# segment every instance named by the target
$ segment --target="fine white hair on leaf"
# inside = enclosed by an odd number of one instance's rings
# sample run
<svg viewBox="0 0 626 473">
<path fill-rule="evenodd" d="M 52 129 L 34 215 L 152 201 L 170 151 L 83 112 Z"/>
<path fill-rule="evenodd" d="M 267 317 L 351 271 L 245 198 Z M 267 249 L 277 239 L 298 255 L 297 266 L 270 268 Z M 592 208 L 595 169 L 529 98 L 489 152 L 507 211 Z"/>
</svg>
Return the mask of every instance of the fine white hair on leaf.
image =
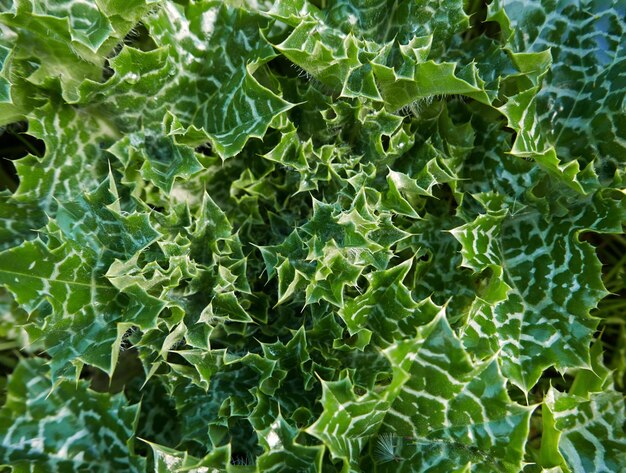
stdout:
<svg viewBox="0 0 626 473">
<path fill-rule="evenodd" d="M 376 460 L 380 463 L 394 462 L 401 461 L 402 457 L 400 456 L 402 445 L 402 438 L 392 433 L 383 433 L 378 438 L 376 442 L 375 453 Z"/>
</svg>

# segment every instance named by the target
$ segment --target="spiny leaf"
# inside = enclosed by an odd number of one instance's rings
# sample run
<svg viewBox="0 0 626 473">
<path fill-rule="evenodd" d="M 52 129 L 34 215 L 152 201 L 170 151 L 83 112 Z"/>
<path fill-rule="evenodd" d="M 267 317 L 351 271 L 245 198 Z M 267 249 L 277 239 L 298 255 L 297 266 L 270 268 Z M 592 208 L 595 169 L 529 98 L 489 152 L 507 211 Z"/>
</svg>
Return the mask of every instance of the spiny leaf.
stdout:
<svg viewBox="0 0 626 473">
<path fill-rule="evenodd" d="M 609 183 L 617 167 L 623 164 L 624 147 L 623 106 L 624 84 L 619 78 L 626 70 L 626 50 L 623 45 L 623 37 L 626 26 L 624 20 L 624 8 L 619 1 L 600 2 L 587 0 L 575 3 L 535 0 L 528 2 L 506 0 L 493 2 L 490 6 L 489 18 L 500 23 L 508 43 L 515 51 L 527 53 L 550 50 L 553 62 L 537 95 L 536 110 L 539 139 L 555 148 L 560 159 L 568 163 L 579 160 L 581 169 L 593 161 L 601 177 Z M 585 50 L 585 55 L 576 53 Z"/>
<path fill-rule="evenodd" d="M 50 377 L 49 370 L 41 359 L 26 359 L 21 361 L 11 376 L 7 387 L 9 399 L 0 411 L 0 464 L 8 465 L 19 471 L 74 471 L 87 470 L 97 472 L 120 470 L 139 473 L 145 471 L 145 459 L 134 454 L 133 441 L 138 405 L 130 406 L 121 394 L 113 396 L 89 390 L 86 381 L 80 381 L 76 384 L 68 380 L 55 385 Z"/>
<path fill-rule="evenodd" d="M 117 355 L 115 341 L 119 336 L 116 325 L 121 322 L 128 322 L 141 327 L 147 328 L 155 325 L 157 315 L 163 306 L 162 302 L 135 287 L 128 291 L 131 297 L 120 294 L 103 276 L 114 259 L 128 258 L 144 248 L 158 236 L 145 215 L 136 214 L 122 215 L 114 209 L 115 198 L 109 191 L 107 179 L 97 190 L 78 201 L 64 204 L 58 209 L 56 222 L 50 221 L 44 232 L 45 237 L 29 241 L 3 252 L 0 267 L 0 281 L 16 295 L 16 299 L 31 313 L 37 311 L 37 323 L 44 331 L 44 340 L 49 353 L 54 355 L 52 362 L 52 375 L 55 380 L 68 369 L 70 363 L 85 362 L 112 373 Z"/>
<path fill-rule="evenodd" d="M 109 159 L 104 149 L 117 135 L 116 129 L 109 124 L 106 118 L 92 112 L 67 106 L 50 103 L 33 112 L 28 133 L 44 141 L 46 151 L 42 157 L 30 155 L 17 161 L 16 166 L 21 181 L 14 197 L 20 201 L 33 202 L 43 211 L 49 214 L 55 210 L 59 202 L 74 200 L 76 192 L 87 192 L 95 190 L 107 176 L 109 169 Z"/>
<path fill-rule="evenodd" d="M 515 215 L 507 216 L 505 211 L 481 215 L 472 222 L 454 230 L 453 234 L 462 244 L 463 264 L 479 272 L 492 266 L 501 267 L 503 281 L 510 289 L 505 299 L 492 304 L 477 300 L 472 309 L 469 322 L 464 331 L 464 343 L 480 357 L 498 352 L 506 376 L 524 391 L 528 391 L 536 382 L 547 367 L 555 365 L 558 369 L 587 366 L 589 362 L 589 345 L 598 321 L 589 316 L 590 311 L 606 293 L 600 278 L 600 266 L 592 248 L 578 240 L 578 233 L 585 229 L 597 229 L 601 231 L 618 231 L 621 226 L 621 209 L 613 203 L 596 198 L 579 207 L 576 214 L 553 218 L 549 221 L 535 211 L 527 210 Z"/>
<path fill-rule="evenodd" d="M 201 130 L 222 158 L 228 158 L 240 151 L 250 137 L 261 137 L 273 121 L 292 106 L 254 79 L 254 72 L 274 56 L 273 50 L 260 33 L 257 16 L 244 10 L 221 6 L 219 2 L 194 3 L 184 9 L 173 2 L 166 1 L 146 22 L 154 39 L 163 49 L 147 52 L 126 48 L 111 62 L 115 73 L 109 82 L 98 88 L 98 95 L 108 104 L 115 104 L 112 111 L 126 129 L 139 121 L 147 128 L 159 130 L 166 113 L 173 115 L 185 128 L 194 126 Z M 186 91 L 187 96 L 180 96 L 180 90 Z"/>
<path fill-rule="evenodd" d="M 416 337 L 399 341 L 384 351 L 393 366 L 394 376 L 385 396 L 392 403 L 379 431 L 389 432 L 406 439 L 399 453 L 399 465 L 384 462 L 378 465 L 377 471 L 413 471 L 419 464 L 419 470 L 427 472 L 452 471 L 471 465 L 474 471 L 519 471 L 532 408 L 519 406 L 509 399 L 503 378 L 494 359 L 475 366 L 441 313 L 433 321 L 419 330 Z"/>
<path fill-rule="evenodd" d="M 11 2 L 0 14 L 0 23 L 14 29 L 18 36 L 15 40 L 11 70 L 21 76 L 25 75 L 30 83 L 40 88 L 57 90 L 60 82 L 60 91 L 66 101 L 75 102 L 81 100 L 80 88 L 87 78 L 96 82 L 100 79 L 105 57 L 147 11 L 152 0 L 143 1 L 139 0 L 128 3 L 121 9 L 118 1 L 108 2 L 104 5 L 68 0 L 50 2 L 28 0 Z"/>
</svg>

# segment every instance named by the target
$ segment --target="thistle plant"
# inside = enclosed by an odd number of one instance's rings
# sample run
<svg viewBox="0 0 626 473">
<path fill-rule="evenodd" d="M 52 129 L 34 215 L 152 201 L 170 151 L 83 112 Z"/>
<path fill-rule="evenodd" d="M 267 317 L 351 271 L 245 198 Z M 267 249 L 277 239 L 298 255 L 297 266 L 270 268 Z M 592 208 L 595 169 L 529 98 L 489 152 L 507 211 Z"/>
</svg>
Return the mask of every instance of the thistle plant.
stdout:
<svg viewBox="0 0 626 473">
<path fill-rule="evenodd" d="M 624 390 L 626 363 L 624 299 L 626 111 L 625 7 L 623 0 L 428 0 L 0 0 L 0 114 L 2 162 L 0 204 L 0 460 L 6 472 L 438 472 L 617 473 L 626 465 Z"/>
</svg>

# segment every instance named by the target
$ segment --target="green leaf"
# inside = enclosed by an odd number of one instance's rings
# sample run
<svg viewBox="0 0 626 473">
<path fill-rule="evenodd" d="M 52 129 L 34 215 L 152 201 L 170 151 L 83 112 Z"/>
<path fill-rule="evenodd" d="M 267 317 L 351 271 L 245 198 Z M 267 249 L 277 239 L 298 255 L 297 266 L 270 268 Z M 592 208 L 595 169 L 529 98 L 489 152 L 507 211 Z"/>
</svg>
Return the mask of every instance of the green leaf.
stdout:
<svg viewBox="0 0 626 473">
<path fill-rule="evenodd" d="M 431 297 L 434 304 L 442 305 L 446 304 L 450 314 L 456 319 L 468 311 L 470 306 L 476 295 L 476 288 L 470 271 L 460 267 L 462 262 L 459 243 L 449 231 L 461 222 L 455 218 L 437 216 L 429 213 L 425 218 L 414 223 L 409 229 L 411 237 L 401 243 L 400 249 L 411 251 L 420 259 L 415 262 L 415 271 L 411 285 L 415 300 L 423 300 Z"/>
<path fill-rule="evenodd" d="M 193 457 L 186 452 L 180 451 L 150 442 L 144 441 L 150 445 L 154 459 L 154 473 L 175 473 L 179 472 L 200 473 L 208 471 L 208 467 L 217 468 L 221 468 L 228 464 L 230 457 L 230 446 L 228 445 L 214 449 L 212 452 L 201 459 Z"/>
<path fill-rule="evenodd" d="M 563 458 L 562 468 L 567 471 L 604 472 L 619 471 L 626 460 L 626 435 L 623 428 L 625 418 L 623 395 L 612 390 L 590 393 L 585 396 L 578 396 L 559 392 L 552 388 L 547 394 L 545 402 L 554 421 L 554 427 L 558 433 L 555 447 Z"/>
<path fill-rule="evenodd" d="M 416 303 L 408 289 L 403 282 L 412 266 L 412 261 L 408 260 L 388 270 L 372 272 L 368 274 L 369 286 L 363 294 L 345 302 L 339 313 L 344 321 L 351 335 L 364 331 L 368 333 L 374 333 L 377 345 L 385 346 L 397 339 L 413 335 L 416 326 L 428 322 L 436 313 L 437 307 L 427 300 L 420 304 Z"/>
<path fill-rule="evenodd" d="M 342 97 L 358 97 L 384 102 L 387 109 L 394 111 L 423 98 L 447 94 L 463 94 L 486 103 L 491 103 L 473 62 L 458 68 L 456 63 L 441 63 L 427 60 L 434 44 L 436 53 L 440 53 L 443 45 L 457 32 L 461 31 L 468 25 L 461 1 L 441 1 L 434 9 L 418 2 L 376 0 L 364 2 L 338 1 L 327 11 L 325 19 L 314 11 L 304 15 L 286 40 L 276 46 L 287 58 L 327 86 L 336 90 L 340 89 Z M 273 10 L 277 17 L 284 18 L 285 12 Z M 432 11 L 437 12 L 433 19 Z"/>
<path fill-rule="evenodd" d="M 15 194 L 15 199 L 24 202 L 33 202 L 44 212 L 49 214 L 55 210 L 59 202 L 65 202 L 75 199 L 76 192 L 87 192 L 95 190 L 107 176 L 109 169 L 109 158 L 103 149 L 117 136 L 117 132 L 104 117 L 90 111 L 51 103 L 32 112 L 28 133 L 44 142 L 46 151 L 42 157 L 29 155 L 16 162 L 16 169 L 21 181 Z"/>
<path fill-rule="evenodd" d="M 264 443 L 267 450 L 264 454 L 259 457 L 257 461 L 257 467 L 259 471 L 275 472 L 317 472 L 322 471 L 322 456 L 324 452 L 324 448 L 320 446 L 307 446 L 296 443 L 296 438 L 299 432 L 298 428 L 291 427 L 280 415 L 269 428 L 262 432 L 262 443 Z"/>
<path fill-rule="evenodd" d="M 490 18 L 500 23 L 510 48 L 517 52 L 529 53 L 549 50 L 553 61 L 536 99 L 537 129 L 534 134 L 547 146 L 553 146 L 559 158 L 566 163 L 577 160 L 582 168 L 593 161 L 600 176 L 608 183 L 613 178 L 616 168 L 623 164 L 624 147 L 623 106 L 624 84 L 619 78 L 626 69 L 626 56 L 622 39 L 625 29 L 623 5 L 618 1 L 603 2 L 587 0 L 575 3 L 534 0 L 527 2 L 505 0 L 493 2 L 490 6 Z"/>
<path fill-rule="evenodd" d="M 624 9 L 619 0 L 499 0 L 492 2 L 452 0 L 97 0 L 0 0 L 0 126 L 9 126 L 0 145 L 1 164 L 0 219 L 0 398 L 9 400 L 0 414 L 0 459 L 16 471 L 295 472 L 532 472 L 618 471 L 624 462 L 623 405 L 612 384 L 623 374 L 623 227 L 626 217 L 623 117 Z M 88 424 L 94 411 L 104 427 L 113 419 L 123 428 L 101 438 L 92 425 L 66 434 L 68 426 Z M 71 419 L 45 438 L 40 432 L 61 414 Z M 136 456 L 131 442 L 136 425 L 141 444 Z M 69 437 L 84 451 L 63 449 Z M 91 407 L 110 403 L 106 414 Z"/>
<path fill-rule="evenodd" d="M 592 363 L 590 368 L 578 371 L 568 393 L 562 393 L 552 387 L 546 394 L 542 408 L 543 430 L 539 463 L 545 467 L 559 466 L 565 471 L 611 471 L 624 463 L 624 444 L 626 444 L 626 433 L 623 428 L 625 410 L 622 396 L 614 390 L 611 373 L 603 364 L 603 347 L 601 341 L 596 341 L 592 348 Z"/>
<path fill-rule="evenodd" d="M 98 94 L 107 106 L 113 105 L 113 112 L 124 128 L 132 127 L 139 122 L 146 128 L 159 129 L 166 113 L 175 116 L 185 128 L 193 126 L 202 130 L 218 154 L 225 159 L 239 152 L 250 137 L 262 138 L 270 125 L 292 106 L 254 78 L 255 71 L 276 55 L 259 30 L 259 17 L 247 11 L 228 7 L 214 1 L 191 4 L 185 9 L 167 0 L 155 14 L 146 19 L 146 23 L 155 42 L 161 49 L 145 52 L 126 47 L 112 62 L 115 75 L 100 88 Z M 166 108 L 152 105 L 157 103 L 174 105 Z"/>
<path fill-rule="evenodd" d="M 103 276 L 114 259 L 125 259 L 142 250 L 159 235 L 152 227 L 146 215 L 138 214 L 122 215 L 116 207 L 116 196 L 111 193 L 107 179 L 96 191 L 75 202 L 66 203 L 58 208 L 56 222 L 50 222 L 44 232 L 44 239 L 38 238 L 3 252 L 0 267 L 0 281 L 15 294 L 17 301 L 30 313 L 37 311 L 37 323 L 44 331 L 44 342 L 53 359 L 51 363 L 53 380 L 69 369 L 69 363 L 84 362 L 98 367 L 110 374 L 114 369 L 117 356 L 118 323 L 125 322 L 144 328 L 153 327 L 164 303 L 135 287 L 127 291 L 128 295 L 121 294 Z"/>
<path fill-rule="evenodd" d="M 57 90 L 60 82 L 60 90 L 65 100 L 75 102 L 81 99 L 79 89 L 86 79 L 96 81 L 100 80 L 105 58 L 148 9 L 148 4 L 154 0 L 132 2 L 119 9 L 119 2 L 86 3 L 74 0 L 65 0 L 51 2 L 36 0 L 13 1 L 11 9 L 4 9 L 0 16 L 0 24 L 5 24 L 18 34 L 14 43 L 12 71 L 24 71 L 30 83 L 45 89 Z"/>
<path fill-rule="evenodd" d="M 14 97 L 16 91 L 12 83 L 10 71 L 11 57 L 12 48 L 8 38 L 3 38 L 0 42 L 0 126 L 18 121 L 23 118 L 24 109 L 20 106 L 18 97 Z"/>
<path fill-rule="evenodd" d="M 127 170 L 128 180 L 132 183 L 132 171 L 138 169 L 144 180 L 153 182 L 157 187 L 167 194 L 171 192 L 176 178 L 188 178 L 203 168 L 194 154 L 193 149 L 187 146 L 176 144 L 171 138 L 145 132 L 125 136 L 107 150 L 113 154 L 119 159 Z"/>
<path fill-rule="evenodd" d="M 49 370 L 41 359 L 26 359 L 21 361 L 9 379 L 7 400 L 0 412 L 0 464 L 9 465 L 16 471 L 87 471 L 102 472 L 117 470 L 139 473 L 145 471 L 145 460 L 133 453 L 133 437 L 139 405 L 129 406 L 122 394 L 112 396 L 90 390 L 85 381 L 63 381 L 55 385 L 49 376 Z"/>
<path fill-rule="evenodd" d="M 4 250 L 20 244 L 24 241 L 32 239 L 37 236 L 36 231 L 45 225 L 46 221 L 45 213 L 41 210 L 37 204 L 30 202 L 23 202 L 15 199 L 7 192 L 5 191 L 0 193 L 0 217 L 3 221 L 3 225 L 0 229 L 0 249 Z"/>
<path fill-rule="evenodd" d="M 600 275 L 600 265 L 591 245 L 579 241 L 578 235 L 582 230 L 621 231 L 621 209 L 612 202 L 596 198 L 576 207 L 577 212 L 560 217 L 554 216 L 549 220 L 530 209 L 508 217 L 505 210 L 478 216 L 474 221 L 453 230 L 453 235 L 462 243 L 463 265 L 478 272 L 491 267 L 501 268 L 503 281 L 509 289 L 505 299 L 493 303 L 477 300 L 472 309 L 463 337 L 465 345 L 480 357 L 498 353 L 504 374 L 515 384 L 526 392 L 535 384 L 545 369 L 553 365 L 560 370 L 571 367 L 583 367 L 589 364 L 589 345 L 598 322 L 588 314 L 606 294 Z"/>
<path fill-rule="evenodd" d="M 412 103 L 417 100 L 438 95 L 462 94 L 484 103 L 489 103 L 489 98 L 484 91 L 482 81 L 479 77 L 474 65 L 470 65 L 458 71 L 455 63 L 437 63 L 430 61 L 411 65 L 408 60 L 402 71 L 398 72 L 386 66 L 377 64 L 373 65 L 375 75 L 380 85 L 381 92 L 385 99 L 386 107 L 391 110 L 396 110 Z"/>
<path fill-rule="evenodd" d="M 323 441 L 328 448 L 334 458 L 341 458 L 344 462 L 344 471 L 355 470 L 360 453 L 369 438 L 375 434 L 389 408 L 389 403 L 381 396 L 371 391 L 361 396 L 354 395 L 352 381 L 344 374 L 338 381 L 322 382 L 323 390 L 321 401 L 324 410 L 313 425 L 308 428 L 307 432 Z"/>
<path fill-rule="evenodd" d="M 420 329 L 416 337 L 399 341 L 385 350 L 393 368 L 393 378 L 385 395 L 391 404 L 380 429 L 380 434 L 387 432 L 404 440 L 398 446 L 397 458 L 391 463 L 387 457 L 374 453 L 377 471 L 414 471 L 415 465 L 420 465 L 420 471 L 429 472 L 460 471 L 471 466 L 473 471 L 520 471 L 530 414 L 533 409 L 517 405 L 510 400 L 506 390 L 505 379 L 501 374 L 494 359 L 475 365 L 463 348 L 460 341 L 453 333 L 445 317 L 441 314 Z"/>
</svg>

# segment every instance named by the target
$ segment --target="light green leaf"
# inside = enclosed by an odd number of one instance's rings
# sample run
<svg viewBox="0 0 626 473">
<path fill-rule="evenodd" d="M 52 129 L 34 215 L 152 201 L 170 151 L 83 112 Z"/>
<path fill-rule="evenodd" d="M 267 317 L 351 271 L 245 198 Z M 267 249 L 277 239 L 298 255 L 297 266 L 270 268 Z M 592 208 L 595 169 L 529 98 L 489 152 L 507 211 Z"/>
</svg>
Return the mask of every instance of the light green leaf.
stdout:
<svg viewBox="0 0 626 473">
<path fill-rule="evenodd" d="M 128 2 L 123 9 L 119 9 L 119 2 L 82 2 L 74 0 L 49 1 L 43 0 L 25 0 L 15 2 L 10 9 L 4 9 L 0 15 L 0 24 L 5 24 L 18 34 L 14 44 L 12 71 L 19 72 L 21 77 L 25 73 L 29 82 L 44 89 L 57 90 L 59 82 L 63 98 L 71 103 L 81 100 L 79 89 L 86 79 L 94 81 L 100 80 L 105 58 L 148 9 L 148 4 L 154 0 Z"/>
<path fill-rule="evenodd" d="M 215 471 L 219 471 L 230 462 L 230 445 L 226 445 L 215 449 L 212 452 L 201 459 L 193 457 L 186 452 L 170 448 L 150 442 L 144 441 L 150 445 L 154 460 L 154 473 L 176 473 L 180 472 L 195 473 L 203 473 L 209 471 L 209 466 Z"/>
<path fill-rule="evenodd" d="M 176 178 L 188 178 L 203 168 L 196 157 L 192 148 L 184 145 L 178 145 L 170 137 L 154 134 L 147 132 L 126 135 L 107 150 L 118 158 L 127 170 L 128 180 L 132 183 L 132 173 L 138 169 L 144 180 L 151 181 L 164 192 L 169 194 Z"/>
<path fill-rule="evenodd" d="M 352 336 L 362 331 L 374 334 L 378 346 L 385 346 L 397 339 L 413 335 L 416 326 L 430 321 L 435 315 L 438 308 L 428 300 L 419 304 L 414 301 L 410 292 L 403 282 L 412 266 L 412 260 L 408 260 L 390 269 L 368 273 L 368 289 L 361 295 L 351 300 L 347 300 L 339 312 Z"/>
</svg>

